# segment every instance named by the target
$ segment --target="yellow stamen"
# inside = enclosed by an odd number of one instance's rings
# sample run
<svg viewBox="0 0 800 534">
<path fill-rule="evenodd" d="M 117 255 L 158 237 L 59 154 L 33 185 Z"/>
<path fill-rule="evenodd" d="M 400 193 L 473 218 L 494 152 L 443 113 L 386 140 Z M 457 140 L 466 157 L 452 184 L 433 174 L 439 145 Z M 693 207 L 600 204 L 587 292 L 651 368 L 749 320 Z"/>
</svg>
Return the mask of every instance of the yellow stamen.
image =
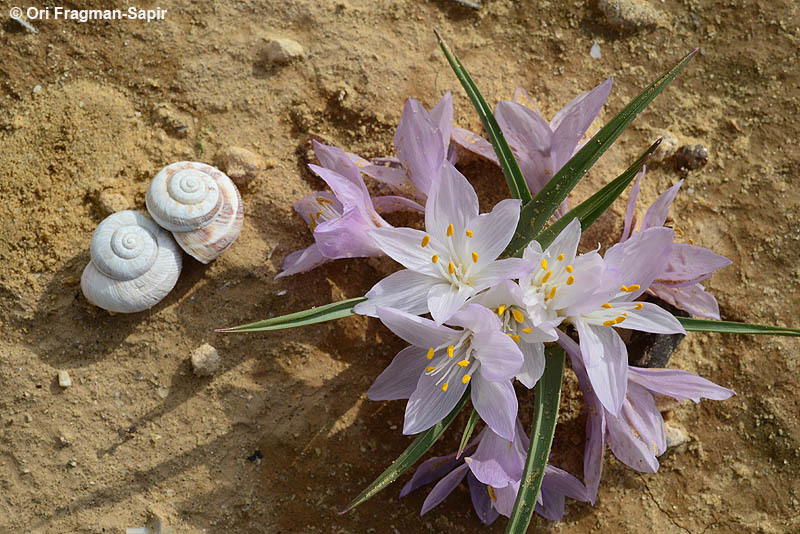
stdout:
<svg viewBox="0 0 800 534">
<path fill-rule="evenodd" d="M 320 210 L 316 212 L 316 216 L 318 219 L 321 218 L 322 212 L 322 210 Z"/>
<path fill-rule="evenodd" d="M 528 334 L 532 333 L 532 329 L 530 328 L 526 328 L 522 329 L 522 331 L 527 334 Z"/>
<path fill-rule="evenodd" d="M 627 291 L 629 292 L 633 292 L 639 290 L 641 286 L 637 284 L 629 285 Z"/>
<path fill-rule="evenodd" d="M 427 359 L 430 360 L 433 358 L 434 354 L 434 348 L 429 348 L 427 352 Z"/>
<path fill-rule="evenodd" d="M 556 287 L 554 286 L 549 293 L 547 297 L 547 300 L 552 300 L 554 297 L 556 293 Z"/>
<path fill-rule="evenodd" d="M 623 285 L 621 288 L 621 291 L 626 292 L 630 291 L 629 290 L 627 286 Z"/>
<path fill-rule="evenodd" d="M 608 320 L 603 322 L 603 326 L 612 326 L 615 324 L 616 324 L 614 320 Z"/>
<path fill-rule="evenodd" d="M 564 255 L 562 252 L 557 258 L 557 261 L 563 261 L 565 256 Z"/>
<path fill-rule="evenodd" d="M 565 269 L 568 273 L 572 273 L 573 271 L 574 270 L 572 265 L 567 265 Z"/>
<path fill-rule="evenodd" d="M 472 238 L 474 235 L 473 231 L 468 229 L 467 228 L 465 232 L 467 237 Z"/>
<path fill-rule="evenodd" d="M 541 261 L 541 266 L 543 270 L 547 270 L 548 268 L 548 264 L 547 260 L 543 258 Z"/>
<path fill-rule="evenodd" d="M 309 213 L 310 222 L 310 226 L 313 232 L 317 225 L 313 211 Z"/>
<path fill-rule="evenodd" d="M 508 336 L 513 340 L 518 343 L 520 342 L 520 336 L 515 334 L 507 333 Z"/>
<path fill-rule="evenodd" d="M 514 318 L 518 323 L 522 323 L 524 321 L 524 317 L 523 313 L 519 310 L 515 309 L 511 311 Z"/>
<path fill-rule="evenodd" d="M 426 368 L 426 372 L 430 373 L 434 371 L 437 368 L 434 366 L 430 366 Z"/>
<path fill-rule="evenodd" d="M 465 359 L 458 362 L 457 365 L 461 367 L 465 367 L 469 365 L 470 361 Z"/>
<path fill-rule="evenodd" d="M 487 490 L 490 497 L 492 501 L 496 502 L 497 500 L 493 487 L 487 485 Z"/>
<path fill-rule="evenodd" d="M 635 306 L 635 310 L 641 310 L 643 308 L 643 304 L 641 303 L 636 303 Z"/>
<path fill-rule="evenodd" d="M 444 383 L 441 387 L 441 390 L 444 392 L 446 392 L 449 386 L 449 384 L 448 383 Z"/>
<path fill-rule="evenodd" d="M 329 199 L 324 197 L 318 196 L 316 199 L 318 203 L 323 205 L 327 203 L 327 204 L 331 204 L 335 203 L 333 201 Z"/>
<path fill-rule="evenodd" d="M 448 267 L 448 271 L 451 275 L 454 273 L 455 269 L 454 265 L 452 261 L 450 261 Z"/>
<path fill-rule="evenodd" d="M 448 237 L 452 237 L 454 233 L 454 228 L 452 224 L 449 224 L 446 233 Z"/>
<path fill-rule="evenodd" d="M 434 263 L 434 264 L 438 262 L 439 256 L 438 254 L 434 254 L 432 257 L 432 263 Z"/>
<path fill-rule="evenodd" d="M 607 302 L 608 303 L 603 304 L 602 307 L 607 309 L 611 309 L 612 307 L 612 305 L 611 304 Z"/>
<path fill-rule="evenodd" d="M 430 236 L 426 235 L 422 238 L 421 245 L 423 247 L 427 246 L 430 241 Z"/>
<path fill-rule="evenodd" d="M 624 321 L 627 318 L 624 316 L 618 316 L 615 320 L 616 323 L 618 324 Z"/>
<path fill-rule="evenodd" d="M 470 375 L 466 374 L 462 377 L 462 383 L 466 384 L 470 381 L 471 377 Z"/>
<path fill-rule="evenodd" d="M 478 253 L 477 253 L 473 251 L 471 255 L 472 257 L 473 262 L 476 263 L 478 262 L 479 257 Z"/>
<path fill-rule="evenodd" d="M 451 345 L 447 347 L 447 353 L 449 358 L 453 358 L 454 354 L 454 347 L 455 346 Z"/>
<path fill-rule="evenodd" d="M 549 279 L 552 274 L 552 271 L 547 271 L 543 277 L 541 281 L 541 283 L 546 283 Z"/>
<path fill-rule="evenodd" d="M 567 285 L 571 285 L 573 284 L 575 279 L 573 275 L 571 275 L 567 278 L 566 283 Z"/>
<path fill-rule="evenodd" d="M 501 305 L 498 307 L 497 314 L 498 316 L 502 316 L 506 308 L 506 306 L 505 305 Z"/>
</svg>

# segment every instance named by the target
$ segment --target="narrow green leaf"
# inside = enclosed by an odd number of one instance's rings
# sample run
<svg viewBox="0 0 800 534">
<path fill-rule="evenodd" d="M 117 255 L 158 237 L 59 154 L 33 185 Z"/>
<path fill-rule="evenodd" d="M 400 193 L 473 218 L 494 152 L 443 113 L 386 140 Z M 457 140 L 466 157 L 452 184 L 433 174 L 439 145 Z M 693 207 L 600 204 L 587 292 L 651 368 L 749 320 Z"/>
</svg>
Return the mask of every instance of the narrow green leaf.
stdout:
<svg viewBox="0 0 800 534">
<path fill-rule="evenodd" d="M 608 123 L 569 160 L 531 201 L 523 206 L 517 229 L 508 249 L 514 251 L 522 249 L 536 236 L 540 233 L 551 216 L 579 181 L 597 160 L 614 142 L 633 120 L 677 75 L 686 65 L 696 53 L 696 49 L 687 55 L 676 65 L 647 87 Z"/>
<path fill-rule="evenodd" d="M 506 530 L 507 534 L 522 534 L 526 532 L 532 517 L 550 453 L 558 415 L 565 358 L 565 351 L 556 344 L 546 347 L 546 366 L 543 374 L 536 386 L 534 402 L 534 414 L 530 437 L 530 445 L 517 498 Z"/>
<path fill-rule="evenodd" d="M 660 138 L 647 149 L 625 172 L 598 191 L 578 206 L 574 208 L 537 236 L 535 240 L 540 243 L 543 249 L 550 245 L 555 238 L 575 218 L 579 219 L 583 230 L 589 227 L 623 192 L 641 169 L 646 160 L 657 148 L 661 142 Z M 524 250 L 523 248 L 512 253 L 517 257 L 521 257 Z"/>
<path fill-rule="evenodd" d="M 341 513 L 346 513 L 374 496 L 394 481 L 420 458 L 438 439 L 457 416 L 469 396 L 470 388 L 468 387 L 459 402 L 451 412 L 441 421 L 426 431 L 420 434 L 398 458 L 378 477 L 353 500 Z"/>
<path fill-rule="evenodd" d="M 509 188 L 513 197 L 522 200 L 523 205 L 531 201 L 531 195 L 518 164 L 514 157 L 490 108 L 467 71 L 436 30 L 434 31 L 440 46 L 455 73 L 473 104 L 479 116 L 497 155 L 503 173 L 508 183 Z"/>
<path fill-rule="evenodd" d="M 771 326 L 737 322 L 721 321 L 702 319 L 680 317 L 676 317 L 687 331 L 728 333 L 741 334 L 758 334 L 784 336 L 796 337 L 800 337 L 800 329 Z"/>
<path fill-rule="evenodd" d="M 456 458 L 460 458 L 465 449 L 478 422 L 480 417 L 476 410 L 473 408 L 472 412 L 466 426 L 465 426 L 464 430 L 456 457 Z"/>
<path fill-rule="evenodd" d="M 229 328 L 217 329 L 216 332 L 231 333 L 266 331 L 299 327 L 345 317 L 353 314 L 355 305 L 366 300 L 364 296 L 340 301 L 298 312 L 269 319 Z"/>
</svg>

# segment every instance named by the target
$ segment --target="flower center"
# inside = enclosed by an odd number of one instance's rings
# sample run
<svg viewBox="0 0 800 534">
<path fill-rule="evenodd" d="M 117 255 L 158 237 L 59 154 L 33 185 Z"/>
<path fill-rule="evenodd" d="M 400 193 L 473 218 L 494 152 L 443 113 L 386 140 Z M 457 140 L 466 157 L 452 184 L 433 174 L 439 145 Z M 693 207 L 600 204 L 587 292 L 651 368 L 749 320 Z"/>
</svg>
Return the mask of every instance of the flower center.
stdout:
<svg viewBox="0 0 800 534">
<path fill-rule="evenodd" d="M 338 211 L 334 206 L 334 202 L 326 197 L 319 196 L 314 199 L 313 208 L 309 213 L 310 225 L 312 232 L 320 223 L 339 218 L 342 216 L 342 212 Z"/>
<path fill-rule="evenodd" d="M 558 294 L 559 288 L 572 285 L 575 281 L 574 267 L 570 264 L 566 264 L 564 254 L 559 254 L 555 259 L 551 258 L 548 252 L 545 252 L 539 266 L 534 272 L 529 286 L 526 290 L 526 299 L 531 300 L 540 301 L 549 306 L 556 308 L 554 300 Z"/>
<path fill-rule="evenodd" d="M 514 305 L 501 305 L 497 308 L 496 312 L 502 323 L 502 331 L 519 344 L 521 337 L 521 333 L 528 334 L 532 333 L 532 328 L 525 326 L 526 318 L 522 309 Z"/>
<path fill-rule="evenodd" d="M 471 331 L 463 334 L 456 344 L 428 348 L 427 358 L 433 362 L 426 368 L 425 373 L 430 376 L 439 376 L 436 385 L 440 387 L 442 391 L 446 392 L 450 384 L 458 380 L 465 384 L 470 381 L 474 373 L 478 370 L 480 363 L 473 355 L 474 351 L 471 345 L 472 335 Z"/>
<path fill-rule="evenodd" d="M 479 253 L 475 251 L 469 251 L 464 242 L 456 242 L 456 230 L 451 222 L 445 232 L 446 236 L 444 240 L 435 243 L 440 246 L 436 247 L 445 257 L 435 252 L 431 257 L 431 262 L 437 266 L 440 276 L 448 281 L 459 289 L 466 286 L 472 286 L 472 278 L 475 273 L 479 259 Z M 420 244 L 423 249 L 431 243 L 431 237 L 425 234 Z M 467 242 L 474 237 L 474 232 L 467 228 L 464 232 Z"/>
</svg>

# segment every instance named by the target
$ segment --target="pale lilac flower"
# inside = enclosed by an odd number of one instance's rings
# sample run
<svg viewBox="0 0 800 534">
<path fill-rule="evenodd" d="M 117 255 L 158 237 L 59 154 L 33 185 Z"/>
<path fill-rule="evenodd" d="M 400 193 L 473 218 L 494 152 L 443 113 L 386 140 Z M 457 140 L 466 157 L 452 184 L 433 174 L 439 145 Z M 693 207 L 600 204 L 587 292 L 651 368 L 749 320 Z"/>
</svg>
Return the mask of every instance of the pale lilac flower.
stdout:
<svg viewBox="0 0 800 534">
<path fill-rule="evenodd" d="M 383 197 L 371 198 L 358 169 L 345 152 L 338 148 L 324 145 L 315 141 L 313 147 L 321 165 L 309 165 L 312 171 L 325 181 L 334 193 L 314 192 L 294 203 L 294 208 L 310 227 L 314 235 L 315 243 L 305 249 L 291 253 L 285 258 L 282 271 L 276 278 L 307 271 L 333 259 L 384 255 L 382 251 L 367 234 L 368 229 L 391 226 L 378 214 L 376 207 L 384 212 L 400 209 L 415 209 L 416 203 L 400 197 Z"/>
<path fill-rule="evenodd" d="M 384 252 L 407 268 L 391 275 L 374 286 L 366 295 L 368 300 L 355 306 L 356 313 L 377 316 L 376 306 L 393 307 L 416 315 L 430 312 L 434 320 L 440 324 L 444 322 L 475 294 L 504 280 L 518 278 L 530 269 L 523 260 L 514 258 L 497 260 L 513 236 L 520 214 L 520 201 L 515 199 L 502 200 L 489 214 L 478 215 L 478 198 L 469 182 L 449 163 L 445 163 L 440 179 L 432 185 L 425 209 L 425 232 L 409 228 L 379 228 L 368 233 Z"/>
<path fill-rule="evenodd" d="M 533 388 L 543 373 L 545 364 L 544 346 L 543 342 L 558 340 L 554 330 L 560 320 L 556 319 L 535 324 L 528 312 L 524 300 L 524 290 L 516 283 L 506 280 L 474 297 L 471 302 L 481 305 L 493 310 L 501 320 L 503 331 L 511 337 L 517 343 L 524 357 L 524 363 L 522 369 L 515 377 L 529 389 Z"/>
<path fill-rule="evenodd" d="M 397 354 L 389 366 L 381 373 L 368 391 L 370 400 L 394 400 L 407 398 L 403 434 L 415 434 L 430 428 L 453 410 L 470 383 L 472 404 L 483 420 L 499 435 L 512 439 L 518 404 L 511 379 L 522 367 L 523 357 L 514 341 L 502 332 L 500 321 L 494 313 L 480 305 L 468 304 L 447 322 L 462 329 L 454 329 L 417 316 L 389 308 L 378 307 L 377 313 L 382 321 L 391 331 L 412 345 Z"/>
<path fill-rule="evenodd" d="M 429 459 L 418 467 L 413 477 L 402 489 L 401 497 L 422 486 L 439 480 L 423 503 L 421 516 L 443 501 L 466 476 L 474 509 L 484 524 L 491 524 L 499 515 L 510 516 L 515 502 L 522 475 L 529 442 L 521 425 L 517 419 L 515 437 L 513 441 L 503 439 L 486 427 L 465 451 L 471 455 L 462 460 L 457 459 L 455 454 Z M 588 501 L 584 485 L 567 472 L 547 464 L 535 511 L 547 519 L 557 521 L 563 517 L 566 496 L 582 501 Z"/>
<path fill-rule="evenodd" d="M 534 194 L 541 190 L 579 148 L 580 141 L 601 109 L 611 91 L 612 79 L 610 78 L 593 89 L 578 96 L 557 113 L 549 123 L 544 119 L 527 93 L 519 87 L 516 91 L 514 101 L 504 100 L 499 102 L 495 109 L 495 117 L 518 163 L 530 190 Z M 456 128 L 453 137 L 459 145 L 498 164 L 498 160 L 491 144 L 480 136 L 464 129 Z M 566 213 L 566 204 L 559 210 L 559 214 Z"/>
<path fill-rule="evenodd" d="M 720 320 L 718 302 L 710 293 L 706 292 L 700 282 L 711 276 L 714 271 L 731 264 L 730 260 L 705 248 L 683 243 L 673 243 L 667 265 L 648 288 L 648 292 L 670 304 L 698 316 Z M 639 231 L 663 226 L 667 218 L 671 204 L 682 184 L 682 180 L 666 191 L 649 207 L 641 223 Z M 632 235 L 636 222 L 634 216 L 641 180 L 645 170 L 643 169 L 633 187 L 628 201 L 623 232 L 620 242 L 624 242 Z"/>
<path fill-rule="evenodd" d="M 378 158 L 371 163 L 364 160 L 359 160 L 359 165 L 364 173 L 386 184 L 399 193 L 425 201 L 432 183 L 437 180 L 445 160 L 455 164 L 455 148 L 450 146 L 453 129 L 453 107 L 451 94 L 447 92 L 429 113 L 417 99 L 407 99 L 394 139 L 397 158 Z"/>
<path fill-rule="evenodd" d="M 679 400 L 690 399 L 698 403 L 701 397 L 716 400 L 728 399 L 734 392 L 686 371 L 667 369 L 649 369 L 633 367 L 629 368 L 627 389 L 620 413 L 616 416 L 604 408 L 598 398 L 586 371 L 579 347 L 570 337 L 561 332 L 559 342 L 569 355 L 584 394 L 588 416 L 586 429 L 587 439 L 584 461 L 584 476 L 589 497 L 594 501 L 602 469 L 603 451 L 607 440 L 614 455 L 625 464 L 641 472 L 655 473 L 659 466 L 657 457 L 665 452 L 666 446 L 663 419 L 654 402 L 654 395 L 665 395 Z"/>
</svg>

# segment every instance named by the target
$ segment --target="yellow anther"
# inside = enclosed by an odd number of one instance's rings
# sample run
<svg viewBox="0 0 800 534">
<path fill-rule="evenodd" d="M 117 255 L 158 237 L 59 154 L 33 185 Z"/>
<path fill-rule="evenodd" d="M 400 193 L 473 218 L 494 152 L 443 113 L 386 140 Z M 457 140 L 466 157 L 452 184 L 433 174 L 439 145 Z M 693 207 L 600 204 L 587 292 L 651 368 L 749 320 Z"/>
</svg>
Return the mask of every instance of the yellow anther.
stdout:
<svg viewBox="0 0 800 534">
<path fill-rule="evenodd" d="M 637 284 L 629 285 L 627 291 L 629 292 L 633 292 L 639 290 L 641 286 Z"/>
<path fill-rule="evenodd" d="M 310 222 L 310 226 L 313 232 L 317 225 L 313 211 L 309 213 Z"/>
<path fill-rule="evenodd" d="M 515 334 L 507 333 L 508 336 L 513 340 L 518 343 L 520 342 L 520 336 Z"/>
<path fill-rule="evenodd" d="M 546 283 L 549 279 L 552 274 L 552 271 L 547 271 L 543 277 L 542 278 L 541 283 Z"/>
<path fill-rule="evenodd" d="M 466 384 L 471 380 L 471 376 L 469 374 L 465 374 L 462 378 L 462 383 Z"/>
<path fill-rule="evenodd" d="M 474 232 L 472 230 L 466 229 L 465 232 L 467 237 L 471 238 L 474 236 Z"/>
<path fill-rule="evenodd" d="M 540 264 L 543 270 L 547 270 L 548 268 L 548 263 L 546 259 L 544 257 L 541 261 L 541 264 Z"/>
<path fill-rule="evenodd" d="M 448 265 L 448 271 L 451 275 L 454 273 L 455 269 L 454 265 L 452 261 L 450 261 Z"/>
<path fill-rule="evenodd" d="M 430 373 L 434 371 L 437 368 L 434 366 L 430 366 L 426 368 L 426 372 Z"/>
<path fill-rule="evenodd" d="M 446 234 L 448 237 L 452 237 L 454 233 L 454 228 L 452 224 L 449 224 L 448 228 L 447 229 Z"/>
<path fill-rule="evenodd" d="M 621 288 L 621 291 L 626 292 L 630 291 L 629 290 L 627 286 L 623 285 Z"/>
<path fill-rule="evenodd" d="M 427 359 L 430 360 L 434 357 L 434 352 L 435 352 L 434 348 L 429 348 L 427 352 Z"/>
<path fill-rule="evenodd" d="M 514 318 L 518 323 L 522 323 L 524 321 L 524 317 L 523 313 L 519 310 L 515 309 L 511 311 Z"/>
<path fill-rule="evenodd" d="M 441 387 L 441 390 L 444 392 L 446 392 L 449 386 L 449 384 L 448 383 L 444 383 Z"/>
<path fill-rule="evenodd" d="M 487 485 L 487 490 L 490 497 L 492 501 L 496 502 L 497 500 L 493 487 Z"/>
<path fill-rule="evenodd" d="M 563 261 L 565 256 L 564 255 L 562 252 L 557 258 L 557 261 Z"/>
<path fill-rule="evenodd" d="M 573 271 L 574 270 L 572 265 L 567 265 L 565 269 L 568 273 L 572 273 Z"/>
<path fill-rule="evenodd" d="M 618 316 L 617 318 L 616 316 L 615 323 L 617 323 L 618 324 L 624 321 L 627 318 L 624 316 Z"/>
<path fill-rule="evenodd" d="M 567 278 L 566 283 L 567 285 L 571 285 L 574 283 L 575 277 L 572 275 L 571 275 Z"/>
<path fill-rule="evenodd" d="M 635 310 L 641 310 L 643 308 L 643 304 L 641 303 L 636 303 L 635 306 Z"/>
<path fill-rule="evenodd" d="M 439 256 L 438 254 L 434 254 L 431 260 L 434 264 L 438 262 Z"/>
<path fill-rule="evenodd" d="M 457 365 L 461 367 L 465 367 L 469 365 L 470 364 L 469 360 L 465 360 L 458 361 Z"/>
<path fill-rule="evenodd" d="M 478 262 L 479 257 L 478 253 L 477 253 L 473 251 L 471 254 L 473 262 L 476 263 Z"/>
<path fill-rule="evenodd" d="M 531 328 L 525 328 L 521 330 L 523 332 L 527 334 L 533 333 Z"/>
<path fill-rule="evenodd" d="M 421 245 L 423 247 L 427 246 L 430 241 L 430 236 L 426 235 L 422 238 Z"/>
<path fill-rule="evenodd" d="M 607 302 L 608 303 L 603 304 L 602 307 L 607 309 L 611 309 L 612 307 L 612 305 L 611 304 Z"/>
<path fill-rule="evenodd" d="M 316 199 L 318 203 L 323 205 L 327 203 L 327 204 L 331 204 L 335 203 L 333 201 L 329 199 L 324 197 L 318 196 Z"/>
<path fill-rule="evenodd" d="M 603 322 L 603 326 L 612 326 L 615 324 L 616 324 L 614 320 L 608 320 Z"/>
<path fill-rule="evenodd" d="M 447 347 L 447 353 L 449 358 L 453 358 L 454 354 L 454 347 L 455 346 L 451 345 Z"/>
<path fill-rule="evenodd" d="M 505 305 L 501 305 L 498 307 L 497 314 L 498 316 L 502 316 L 506 308 L 506 306 Z"/>
<path fill-rule="evenodd" d="M 552 287 L 547 297 L 547 300 L 552 300 L 554 297 L 556 293 L 556 286 Z"/>
</svg>

